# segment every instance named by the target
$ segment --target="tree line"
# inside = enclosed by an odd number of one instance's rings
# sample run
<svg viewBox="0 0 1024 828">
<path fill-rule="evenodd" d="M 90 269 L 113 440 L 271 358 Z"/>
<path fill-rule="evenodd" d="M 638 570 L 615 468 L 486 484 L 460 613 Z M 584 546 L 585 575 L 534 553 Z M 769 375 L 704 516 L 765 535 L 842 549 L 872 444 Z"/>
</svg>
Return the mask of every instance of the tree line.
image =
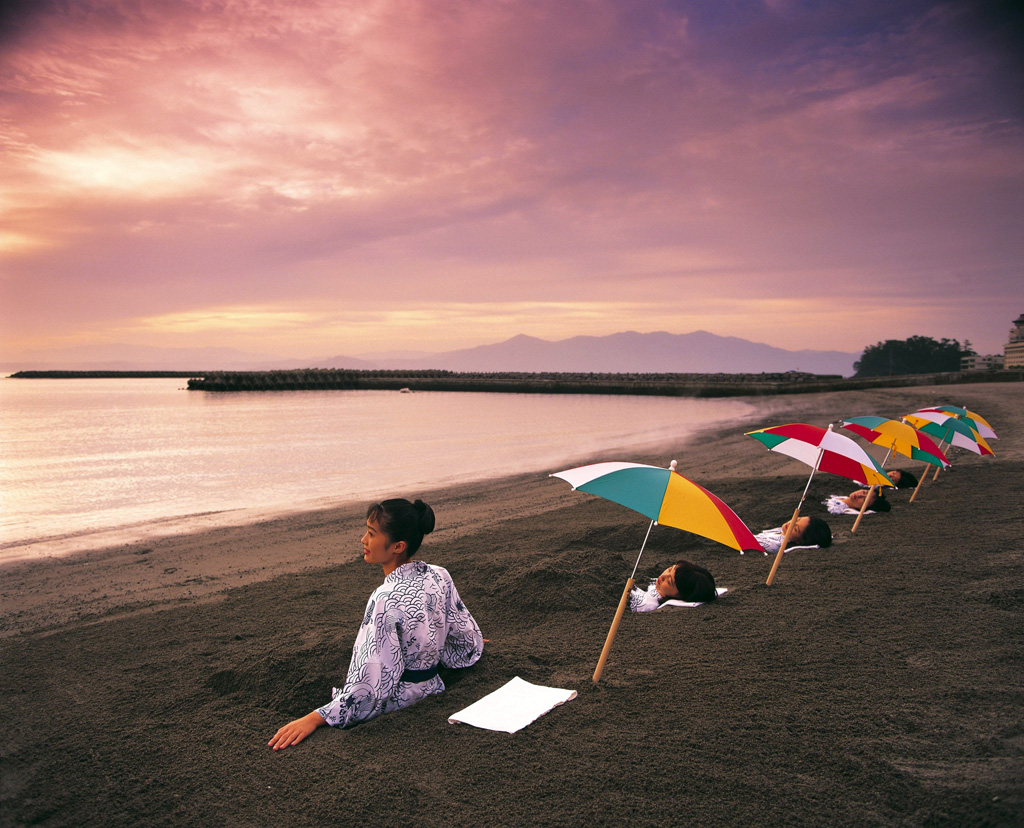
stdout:
<svg viewBox="0 0 1024 828">
<path fill-rule="evenodd" d="M 968 340 L 962 345 L 958 340 L 945 338 L 938 340 L 924 336 L 913 336 L 905 340 L 886 340 L 865 348 L 860 360 L 854 363 L 855 377 L 876 377 L 951 372 L 960 371 L 961 357 L 976 355 Z"/>
</svg>

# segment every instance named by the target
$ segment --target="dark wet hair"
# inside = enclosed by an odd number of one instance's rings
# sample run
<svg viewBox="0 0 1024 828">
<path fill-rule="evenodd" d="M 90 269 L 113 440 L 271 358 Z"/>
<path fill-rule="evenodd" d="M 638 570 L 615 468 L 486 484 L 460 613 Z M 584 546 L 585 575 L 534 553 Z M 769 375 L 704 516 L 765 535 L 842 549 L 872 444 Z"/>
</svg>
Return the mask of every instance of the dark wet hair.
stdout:
<svg viewBox="0 0 1024 828">
<path fill-rule="evenodd" d="M 821 548 L 826 548 L 830 546 L 832 542 L 832 532 L 828 523 L 822 519 L 811 517 L 801 539 L 801 544 L 808 545 L 815 545 Z"/>
<path fill-rule="evenodd" d="M 918 486 L 918 478 L 911 472 L 901 469 L 894 469 L 890 471 L 897 471 L 899 474 L 899 480 L 895 484 L 896 488 L 899 489 L 912 488 Z"/>
<path fill-rule="evenodd" d="M 889 512 L 891 509 L 891 504 L 887 499 L 883 493 L 880 490 L 876 492 L 875 500 L 868 505 L 866 509 L 877 512 Z"/>
<path fill-rule="evenodd" d="M 717 596 L 714 579 L 708 570 L 687 560 L 681 559 L 675 563 L 674 581 L 681 600 L 688 602 L 705 602 L 714 600 Z"/>
<path fill-rule="evenodd" d="M 392 543 L 403 541 L 407 544 L 406 554 L 410 558 L 419 548 L 425 535 L 433 531 L 435 524 L 435 516 L 431 507 L 418 499 L 414 502 L 400 498 L 386 500 L 370 505 L 367 510 L 367 520 L 376 522 L 382 531 Z"/>
</svg>

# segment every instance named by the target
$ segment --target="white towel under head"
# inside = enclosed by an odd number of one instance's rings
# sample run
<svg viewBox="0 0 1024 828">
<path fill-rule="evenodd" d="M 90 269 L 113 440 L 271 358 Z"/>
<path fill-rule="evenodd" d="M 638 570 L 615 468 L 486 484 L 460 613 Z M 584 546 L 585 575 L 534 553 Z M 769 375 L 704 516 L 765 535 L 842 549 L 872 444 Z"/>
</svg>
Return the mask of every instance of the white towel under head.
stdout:
<svg viewBox="0 0 1024 828">
<path fill-rule="evenodd" d="M 671 606 L 674 607 L 678 607 L 691 608 L 701 606 L 704 602 L 686 602 L 679 599 L 668 599 L 660 604 L 658 610 Z M 728 591 L 727 588 L 716 588 L 716 592 L 719 597 Z"/>
</svg>

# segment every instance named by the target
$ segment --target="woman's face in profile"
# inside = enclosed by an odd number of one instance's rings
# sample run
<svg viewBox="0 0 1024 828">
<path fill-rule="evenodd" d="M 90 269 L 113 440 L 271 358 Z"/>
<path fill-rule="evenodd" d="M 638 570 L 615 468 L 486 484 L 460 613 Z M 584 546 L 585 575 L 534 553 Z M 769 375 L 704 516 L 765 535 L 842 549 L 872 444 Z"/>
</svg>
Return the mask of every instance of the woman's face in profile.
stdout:
<svg viewBox="0 0 1024 828">
<path fill-rule="evenodd" d="M 366 531 L 361 540 L 364 561 L 372 564 L 385 565 L 394 557 L 393 546 L 389 538 L 381 529 L 377 521 L 372 521 L 368 519 L 366 523 Z"/>
<path fill-rule="evenodd" d="M 791 543 L 802 540 L 804 533 L 809 525 L 810 521 L 810 517 L 799 517 L 793 526 L 789 541 Z M 790 525 L 794 521 L 788 521 L 781 526 L 783 535 L 789 529 Z"/>
<path fill-rule="evenodd" d="M 859 509 L 863 505 L 868 494 L 868 490 L 857 490 L 849 495 L 847 501 L 850 507 Z M 873 491 L 868 501 L 868 507 L 875 501 L 876 497 L 875 493 Z"/>
<path fill-rule="evenodd" d="M 669 567 L 661 573 L 656 580 L 656 588 L 659 595 L 662 599 L 679 598 L 680 596 L 675 583 L 675 572 L 676 566 L 674 565 Z"/>
<path fill-rule="evenodd" d="M 900 482 L 901 476 L 901 472 L 898 470 L 890 470 L 887 474 L 890 480 L 894 485 L 898 487 Z"/>
</svg>

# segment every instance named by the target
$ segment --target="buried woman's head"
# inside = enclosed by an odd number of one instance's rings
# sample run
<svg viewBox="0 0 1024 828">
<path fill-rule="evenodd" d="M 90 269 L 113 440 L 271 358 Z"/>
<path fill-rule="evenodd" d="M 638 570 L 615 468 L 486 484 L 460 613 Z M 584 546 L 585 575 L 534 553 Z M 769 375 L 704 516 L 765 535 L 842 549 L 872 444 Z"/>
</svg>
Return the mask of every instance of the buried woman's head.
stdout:
<svg viewBox="0 0 1024 828">
<path fill-rule="evenodd" d="M 914 474 L 908 471 L 899 469 L 892 469 L 887 474 L 894 486 L 899 489 L 913 488 L 917 486 L 918 480 Z"/>
<path fill-rule="evenodd" d="M 656 582 L 656 587 L 661 599 L 677 598 L 687 602 L 704 602 L 714 600 L 717 596 L 713 577 L 708 570 L 687 560 L 682 559 L 663 572 Z"/>
<path fill-rule="evenodd" d="M 790 535 L 788 546 L 802 545 L 826 548 L 832 544 L 832 533 L 830 527 L 823 519 L 804 516 L 797 518 Z M 788 521 L 782 525 L 781 529 L 784 534 L 792 521 Z"/>
</svg>

